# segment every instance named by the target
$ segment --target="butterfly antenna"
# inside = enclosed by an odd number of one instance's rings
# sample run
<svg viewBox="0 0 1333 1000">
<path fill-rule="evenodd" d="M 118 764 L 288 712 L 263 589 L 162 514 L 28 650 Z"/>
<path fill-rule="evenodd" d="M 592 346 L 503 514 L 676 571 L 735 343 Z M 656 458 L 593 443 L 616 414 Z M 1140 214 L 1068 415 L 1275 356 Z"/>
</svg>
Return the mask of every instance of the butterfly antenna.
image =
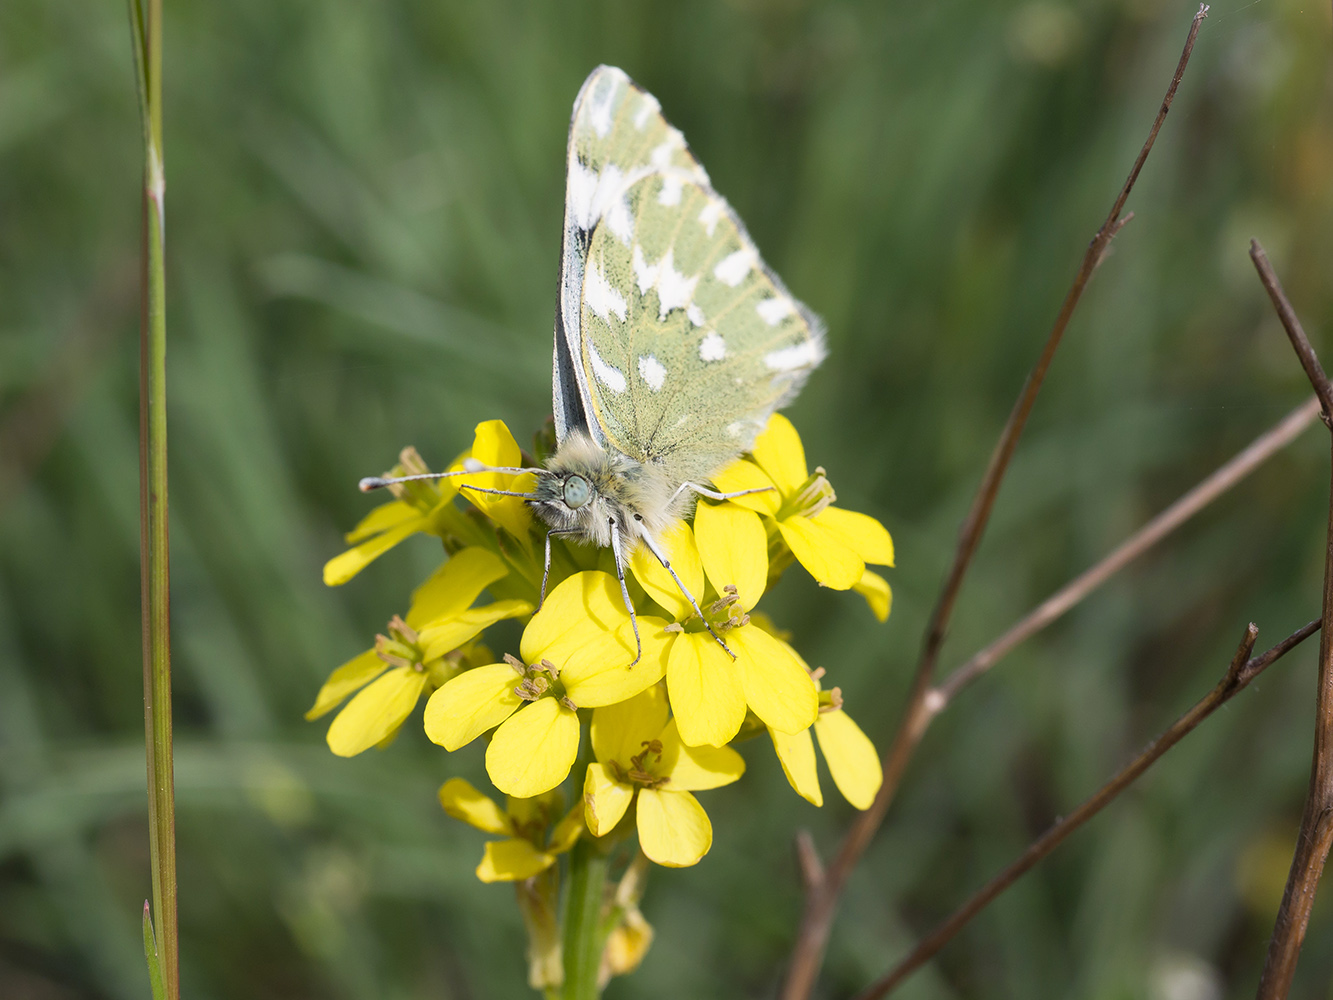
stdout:
<svg viewBox="0 0 1333 1000">
<path fill-rule="evenodd" d="M 493 489 L 474 486 L 470 484 L 461 484 L 460 489 L 465 489 L 472 491 L 498 495 L 513 496 L 533 500 L 539 499 L 538 495 L 530 493 Z"/>
<path fill-rule="evenodd" d="M 460 475 L 468 474 L 468 470 L 448 472 L 435 472 L 396 477 L 366 477 L 361 479 L 357 485 L 361 492 L 368 492 L 391 485 L 413 481 L 434 480 Z"/>
<path fill-rule="evenodd" d="M 464 459 L 463 469 L 449 472 L 433 472 L 397 477 L 366 477 L 360 480 L 358 486 L 362 492 L 369 492 L 373 490 L 395 484 L 414 481 L 431 480 L 471 474 L 492 472 L 518 474 L 542 472 L 537 468 L 515 467 L 501 467 L 491 466 L 472 458 Z M 501 493 L 506 491 L 488 490 L 481 491 Z M 526 494 L 512 494 L 510 495 L 529 496 Z M 480 487 L 466 487 L 480 490 Z"/>
</svg>

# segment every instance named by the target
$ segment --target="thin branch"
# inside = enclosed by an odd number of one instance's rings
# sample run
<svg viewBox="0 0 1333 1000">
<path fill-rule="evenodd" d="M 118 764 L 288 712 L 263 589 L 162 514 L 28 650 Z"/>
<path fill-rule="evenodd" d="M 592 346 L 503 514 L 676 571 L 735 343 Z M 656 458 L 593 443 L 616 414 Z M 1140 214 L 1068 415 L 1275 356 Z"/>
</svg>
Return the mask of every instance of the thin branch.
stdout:
<svg viewBox="0 0 1333 1000">
<path fill-rule="evenodd" d="M 881 824 L 920 736 L 930 721 L 925 705 L 951 614 L 962 583 L 983 534 L 1002 481 L 1053 358 L 1088 283 L 1123 223 L 1122 211 L 1174 99 L 1208 8 L 1202 4 L 1192 21 L 1178 64 L 1147 138 L 1108 215 L 1088 247 L 1039 358 L 1026 381 L 998 441 L 969 512 L 961 528 L 953 562 L 932 615 L 902 721 L 883 762 L 884 780 L 873 804 L 853 823 L 827 872 L 821 891 L 808 894 L 783 991 L 782 1000 L 807 1000 L 817 978 L 826 947 L 839 894 L 851 872 Z"/>
<path fill-rule="evenodd" d="M 935 955 L 979 913 L 1072 834 L 1097 814 L 1177 743 L 1217 709 L 1244 688 L 1270 665 L 1321 627 L 1315 620 L 1259 656 L 1250 658 L 1258 630 L 1253 623 L 1247 626 L 1238 649 L 1223 679 L 1201 700 L 1154 740 L 1137 756 L 1071 814 L 1058 819 L 1013 862 L 973 895 L 885 975 L 856 995 L 855 1000 L 875 1000 L 886 995 Z"/>
<path fill-rule="evenodd" d="M 1333 389 L 1311 344 L 1273 269 L 1263 248 L 1257 239 L 1251 239 L 1250 255 L 1254 265 L 1305 372 L 1322 404 L 1327 415 L 1333 418 Z"/>
<path fill-rule="evenodd" d="M 824 866 L 809 830 L 802 829 L 795 836 L 795 848 L 803 885 L 807 893 L 816 892 L 821 888 L 824 878 Z"/>
<path fill-rule="evenodd" d="M 1284 1000 L 1289 993 L 1323 869 L 1333 843 L 1333 639 L 1329 638 L 1333 619 L 1333 485 L 1331 481 L 1325 548 L 1325 568 L 1322 611 L 1323 631 L 1320 644 L 1312 766 L 1309 787 L 1292 862 L 1258 988 L 1258 1000 Z M 1254 239 L 1250 251 L 1253 262 L 1312 386 L 1323 404 L 1325 421 L 1333 429 L 1333 389 L 1260 244 Z M 1329 470 L 1333 476 L 1333 458 Z"/>
<path fill-rule="evenodd" d="M 1321 412 L 1318 397 L 1311 397 L 1135 533 L 1112 552 L 1043 602 L 998 638 L 950 673 L 927 697 L 926 706 L 934 715 L 943 710 L 963 687 L 986 672 L 1015 647 L 1061 617 L 1128 564 L 1147 551 L 1251 473 L 1302 433 Z"/>
</svg>

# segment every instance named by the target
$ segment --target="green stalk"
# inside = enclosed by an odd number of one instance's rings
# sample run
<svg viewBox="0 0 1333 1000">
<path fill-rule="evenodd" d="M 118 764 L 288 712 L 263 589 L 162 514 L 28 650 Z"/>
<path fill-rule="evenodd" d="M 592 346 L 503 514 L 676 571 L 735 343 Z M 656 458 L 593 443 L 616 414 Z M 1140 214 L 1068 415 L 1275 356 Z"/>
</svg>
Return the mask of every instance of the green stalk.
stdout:
<svg viewBox="0 0 1333 1000">
<path fill-rule="evenodd" d="M 585 837 L 576 844 L 570 855 L 569 879 L 564 919 L 564 1000 L 595 1000 L 599 997 L 598 976 L 606 934 L 601 915 L 609 859 L 590 838 Z"/>
<path fill-rule="evenodd" d="M 179 988 L 170 661 L 165 368 L 164 175 L 162 148 L 162 0 L 130 0 L 130 14 L 144 153 L 142 293 L 140 372 L 140 458 L 141 600 L 146 736 L 153 907 L 158 968 L 168 1000 L 179 999 Z"/>
</svg>

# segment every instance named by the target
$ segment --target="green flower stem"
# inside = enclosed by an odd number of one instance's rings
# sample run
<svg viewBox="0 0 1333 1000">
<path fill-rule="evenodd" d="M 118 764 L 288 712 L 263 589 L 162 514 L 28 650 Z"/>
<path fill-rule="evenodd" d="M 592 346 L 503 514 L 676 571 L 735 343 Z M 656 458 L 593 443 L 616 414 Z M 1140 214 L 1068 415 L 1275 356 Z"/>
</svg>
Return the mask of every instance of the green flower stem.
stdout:
<svg viewBox="0 0 1333 1000">
<path fill-rule="evenodd" d="M 142 307 L 140 366 L 140 453 L 141 595 L 146 737 L 154 925 L 161 975 L 168 1000 L 179 999 L 170 659 L 165 368 L 164 173 L 162 149 L 162 0 L 129 0 L 144 153 Z"/>
<path fill-rule="evenodd" d="M 596 1000 L 599 996 L 598 977 L 606 930 L 602 923 L 601 914 L 609 860 L 592 838 L 585 837 L 576 844 L 570 855 L 569 878 L 564 919 L 564 985 L 563 1000 Z"/>
</svg>

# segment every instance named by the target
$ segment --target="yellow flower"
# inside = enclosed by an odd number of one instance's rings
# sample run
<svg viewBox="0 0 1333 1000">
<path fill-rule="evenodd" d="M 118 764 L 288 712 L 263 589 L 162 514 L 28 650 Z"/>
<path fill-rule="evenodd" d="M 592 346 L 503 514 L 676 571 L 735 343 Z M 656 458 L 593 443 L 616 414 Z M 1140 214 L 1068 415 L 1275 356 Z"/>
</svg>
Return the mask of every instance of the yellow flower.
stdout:
<svg viewBox="0 0 1333 1000">
<path fill-rule="evenodd" d="M 680 740 L 675 720 L 668 720 L 667 696 L 658 684 L 627 701 L 595 710 L 591 725 L 591 739 L 597 762 L 588 765 L 584 783 L 585 823 L 594 836 L 605 836 L 619 823 L 637 797 L 636 820 L 641 850 L 649 859 L 663 866 L 680 867 L 696 864 L 712 845 L 712 828 L 706 813 L 691 792 L 732 784 L 745 772 L 742 757 L 729 747 L 689 747 Z"/>
<path fill-rule="evenodd" d="M 599 571 L 585 571 L 571 576 L 554 589 L 526 627 L 521 642 L 522 661 L 507 656 L 506 662 L 479 667 L 456 676 L 433 694 L 425 710 L 425 726 L 428 737 L 452 752 L 497 726 L 486 753 L 486 770 L 498 790 L 517 797 L 533 797 L 558 786 L 568 774 L 577 755 L 580 733 L 577 708 L 610 705 L 630 698 L 660 680 L 666 667 L 665 644 L 645 637 L 642 659 L 631 667 L 637 647 L 616 579 Z"/>
<path fill-rule="evenodd" d="M 330 750 L 341 756 L 353 756 L 393 738 L 423 693 L 438 687 L 465 666 L 458 650 L 494 622 L 531 613 L 532 604 L 519 600 L 506 600 L 475 608 L 469 607 L 483 589 L 505 576 L 507 569 L 499 557 L 482 548 L 469 548 L 459 551 L 417 589 L 405 620 L 397 617 L 389 623 L 388 635 L 378 635 L 376 645 L 336 669 L 324 684 L 306 718 L 311 721 L 329 712 L 353 692 L 357 692 L 333 721 L 326 736 Z"/>
<path fill-rule="evenodd" d="M 413 534 L 437 530 L 439 517 L 450 507 L 457 490 L 456 479 L 445 479 L 398 484 L 388 487 L 396 499 L 373 509 L 344 539 L 352 548 L 330 559 L 324 566 L 323 577 L 326 586 L 336 586 L 345 583 L 385 552 Z M 430 471 L 414 448 L 408 447 L 401 452 L 399 464 L 390 471 L 389 476 L 421 474 Z"/>
<path fill-rule="evenodd" d="M 840 689 L 821 693 L 820 714 L 812 728 L 836 787 L 855 808 L 865 810 L 871 805 L 882 783 L 882 766 L 875 748 L 870 740 L 843 709 Z M 809 730 L 795 735 L 785 734 L 770 728 L 769 733 L 789 783 L 798 794 L 817 806 L 822 806 L 823 800 L 818 778 L 813 742 Z M 816 685 L 824 671 L 820 668 L 813 673 Z"/>
<path fill-rule="evenodd" d="M 527 799 L 508 798 L 505 811 L 464 779 L 454 777 L 439 788 L 439 800 L 446 813 L 482 831 L 505 838 L 487 842 L 475 875 L 483 882 L 518 881 L 530 878 L 551 867 L 559 854 L 570 850 L 583 832 L 582 806 L 578 805 L 558 819 L 563 810 L 563 798 L 558 791 Z"/>
<path fill-rule="evenodd" d="M 886 580 L 866 568 L 866 564 L 893 566 L 894 552 L 891 536 L 875 518 L 831 505 L 837 499 L 821 467 L 809 475 L 801 439 L 788 419 L 775 412 L 751 449 L 752 461 L 740 459 L 713 478 L 718 489 L 725 492 L 773 487 L 769 490 L 735 498 L 730 503 L 761 513 L 773 524 L 788 549 L 822 586 L 843 590 L 854 588 L 865 596 L 876 616 L 884 621 L 889 611 L 890 592 Z"/>
<path fill-rule="evenodd" d="M 611 918 L 619 917 L 618 921 L 607 937 L 599 970 L 598 987 L 603 990 L 612 977 L 627 974 L 638 968 L 654 940 L 654 930 L 642 915 L 639 906 L 645 887 L 649 863 L 643 852 L 639 850 L 618 883 L 611 899 Z"/>
<path fill-rule="evenodd" d="M 478 473 L 459 477 L 460 493 L 493 520 L 505 528 L 517 539 L 527 542 L 533 518 L 526 503 L 519 497 L 484 493 L 462 487 L 470 486 L 517 492 L 531 492 L 535 484 L 534 476 L 529 473 L 518 475 L 507 473 Z M 521 450 L 503 420 L 484 421 L 476 426 L 473 445 L 467 456 L 491 467 L 517 467 L 525 465 Z M 450 470 L 462 470 L 461 458 Z"/>
<path fill-rule="evenodd" d="M 739 732 L 748 708 L 766 724 L 785 733 L 798 733 L 813 724 L 817 713 L 817 692 L 798 656 L 786 643 L 750 623 L 749 614 L 765 590 L 768 568 L 767 536 L 758 515 L 739 506 L 698 504 L 693 529 L 683 523 L 665 538 L 673 567 L 691 593 L 702 595 L 706 576 L 720 597 L 702 610 L 735 655 L 735 661 L 713 639 L 665 569 L 641 548 L 630 561 L 633 573 L 651 597 L 674 615 L 676 622 L 669 625 L 646 615 L 638 619 L 645 642 L 661 642 L 668 647 L 666 677 L 671 705 L 683 741 L 691 746 L 724 746 Z"/>
</svg>

